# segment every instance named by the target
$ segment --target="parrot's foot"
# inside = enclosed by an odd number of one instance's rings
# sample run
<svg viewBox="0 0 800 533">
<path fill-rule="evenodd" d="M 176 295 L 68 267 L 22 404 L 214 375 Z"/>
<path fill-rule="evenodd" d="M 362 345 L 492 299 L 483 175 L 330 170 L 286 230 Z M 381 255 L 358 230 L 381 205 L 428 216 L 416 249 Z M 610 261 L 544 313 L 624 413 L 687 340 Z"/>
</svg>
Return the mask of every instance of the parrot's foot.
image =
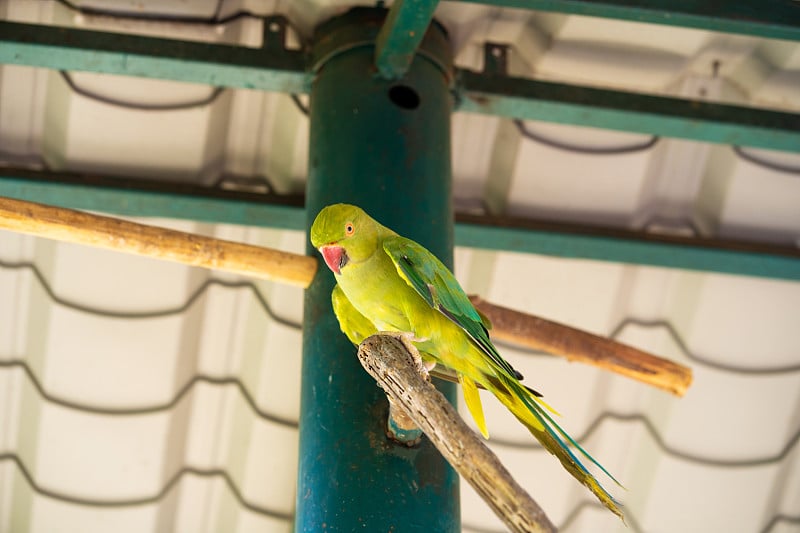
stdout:
<svg viewBox="0 0 800 533">
<path fill-rule="evenodd" d="M 423 342 L 425 339 L 416 338 L 411 332 L 406 332 L 386 331 L 379 334 L 396 338 L 401 341 L 408 351 L 411 354 L 418 372 L 428 381 L 430 381 L 429 372 L 436 363 L 434 362 L 424 362 L 415 344 L 417 342 Z"/>
<path fill-rule="evenodd" d="M 389 336 L 404 340 L 404 342 L 406 341 L 415 343 L 420 342 L 424 342 L 430 339 L 426 338 L 419 338 L 415 336 L 412 332 L 394 331 L 381 331 L 380 334 Z"/>
<path fill-rule="evenodd" d="M 423 432 L 403 409 L 389 399 L 389 415 L 387 419 L 386 430 L 387 436 L 393 440 L 405 446 L 412 447 L 416 446 L 421 440 Z M 387 331 L 378 334 L 398 339 L 402 343 L 411 357 L 414 368 L 426 381 L 430 381 L 429 368 L 430 362 L 423 362 L 422 356 L 414 343 L 420 341 L 409 332 Z"/>
</svg>

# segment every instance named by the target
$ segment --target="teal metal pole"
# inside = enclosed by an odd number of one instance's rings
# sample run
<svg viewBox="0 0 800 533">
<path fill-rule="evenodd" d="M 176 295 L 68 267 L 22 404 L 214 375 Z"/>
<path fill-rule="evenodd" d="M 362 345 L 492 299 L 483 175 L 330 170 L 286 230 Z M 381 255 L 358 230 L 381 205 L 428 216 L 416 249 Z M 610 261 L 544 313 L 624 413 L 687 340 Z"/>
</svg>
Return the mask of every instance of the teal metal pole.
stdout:
<svg viewBox="0 0 800 533">
<path fill-rule="evenodd" d="M 386 13 L 383 9 L 357 8 L 316 28 L 312 57 L 315 73 L 310 102 L 310 163 L 306 202 L 308 225 L 325 205 L 342 201 L 357 204 L 381 222 L 428 247 L 446 263 L 452 265 L 453 216 L 451 203 L 450 120 L 452 106 L 450 88 L 451 54 L 444 30 L 435 23 L 427 33 L 406 76 L 393 82 L 377 76 L 374 64 L 375 40 Z M 335 279 L 323 268 L 305 294 L 304 311 L 303 356 L 296 531 L 443 532 L 460 532 L 458 476 L 426 439 L 411 449 L 386 438 L 387 399 L 358 363 L 354 348 L 341 333 L 331 308 L 330 295 Z M 440 390 L 454 403 L 455 386 L 439 383 Z M 318 253 L 308 244 L 309 255 Z"/>
</svg>

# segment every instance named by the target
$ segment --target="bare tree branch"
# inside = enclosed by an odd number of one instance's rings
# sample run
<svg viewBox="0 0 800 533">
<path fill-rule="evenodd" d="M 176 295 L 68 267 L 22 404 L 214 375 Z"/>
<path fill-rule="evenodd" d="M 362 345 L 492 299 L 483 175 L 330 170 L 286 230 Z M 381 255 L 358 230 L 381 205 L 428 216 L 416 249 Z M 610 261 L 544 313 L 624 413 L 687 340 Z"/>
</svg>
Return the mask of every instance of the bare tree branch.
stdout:
<svg viewBox="0 0 800 533">
<path fill-rule="evenodd" d="M 69 209 L 0 197 L 0 228 L 66 242 L 76 243 L 191 265 L 228 271 L 305 287 L 309 285 L 317 269 L 317 260 L 313 257 L 202 236 Z"/>
<path fill-rule="evenodd" d="M 419 426 L 445 458 L 476 491 L 514 533 L 549 533 L 557 531 L 541 508 L 513 478 L 479 437 L 468 427 L 443 395 L 420 374 L 424 371 L 419 355 L 414 347 L 400 338 L 381 334 L 371 336 L 361 343 L 358 353 L 361 364 L 386 392 L 389 399 L 395 407 L 400 407 Z"/>
<path fill-rule="evenodd" d="M 692 383 L 692 372 L 691 368 L 651 354 L 608 338 L 595 335 L 585 331 L 532 315 L 499 306 L 486 301 L 478 296 L 470 296 L 472 303 L 489 318 L 493 325 L 491 332 L 493 338 L 543 351 L 623 375 L 682 397 Z"/>
</svg>

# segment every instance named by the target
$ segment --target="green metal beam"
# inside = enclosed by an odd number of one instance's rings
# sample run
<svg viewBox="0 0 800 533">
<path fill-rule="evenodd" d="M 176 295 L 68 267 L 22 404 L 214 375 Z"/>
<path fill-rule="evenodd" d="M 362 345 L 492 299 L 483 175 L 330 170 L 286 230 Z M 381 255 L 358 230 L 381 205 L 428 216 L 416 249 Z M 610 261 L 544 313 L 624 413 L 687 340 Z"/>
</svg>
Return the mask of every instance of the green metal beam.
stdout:
<svg viewBox="0 0 800 533">
<path fill-rule="evenodd" d="M 212 223 L 238 224 L 251 226 L 303 231 L 305 222 L 304 198 L 298 195 L 264 195 L 233 192 L 194 186 L 170 184 L 127 178 L 107 178 L 86 174 L 2 168 L 0 172 L 0 196 L 42 203 L 67 208 L 103 212 L 123 216 L 157 217 L 183 219 Z"/>
<path fill-rule="evenodd" d="M 459 105 L 458 110 L 518 118 L 539 120 L 644 133 L 707 142 L 724 143 L 796 152 L 800 151 L 800 114 L 690 100 L 584 87 L 461 70 L 457 72 Z M 283 42 L 286 20 L 275 16 L 275 24 L 265 23 L 265 48 L 257 49 L 34 25 L 0 22 L 0 62 L 69 70 L 81 70 L 186 81 L 216 85 L 298 93 L 308 92 L 314 65 L 326 60 L 326 52 L 312 54 L 307 61 L 300 51 L 284 50 Z M 435 62 L 435 55 L 422 53 L 425 58 Z"/>
<path fill-rule="evenodd" d="M 700 29 L 720 32 L 733 33 L 777 39 L 800 40 L 800 7 L 795 0 L 774 0 L 767 2 L 760 0 L 739 0 L 726 2 L 695 0 L 459 0 L 466 2 L 524 9 L 555 12 Z"/>
<path fill-rule="evenodd" d="M 713 239 L 659 236 L 636 231 L 610 230 L 575 225 L 534 222 L 526 219 L 456 214 L 455 243 L 460 246 L 562 257 L 617 262 L 800 281 L 800 251 L 796 247 Z M 305 231 L 306 216 L 303 197 L 212 191 L 201 187 L 167 186 L 158 183 L 83 175 L 5 168 L 0 171 L 0 196 L 32 201 L 71 208 L 92 210 L 127 216 L 148 216 L 195 220 L 213 223 L 229 223 Z"/>
<path fill-rule="evenodd" d="M 800 114 L 702 101 L 593 88 L 461 70 L 459 74 L 460 100 L 459 110 L 514 118 L 536 120 L 650 134 L 698 141 L 757 147 L 796 152 L 800 151 Z"/>
<path fill-rule="evenodd" d="M 483 217 L 485 216 L 457 215 L 456 243 L 461 246 L 501 251 L 524 252 L 566 258 L 596 260 L 739 275 L 800 281 L 800 249 L 794 247 L 707 238 L 669 236 L 626 230 L 607 229 L 566 224 L 545 223 L 510 217 Z"/>
<path fill-rule="evenodd" d="M 265 20 L 264 48 L 257 48 L 187 41 L 50 26 L 0 21 L 0 63 L 35 66 L 60 70 L 83 71 L 153 78 L 231 87 L 290 93 L 307 93 L 310 80 L 306 71 L 304 54 L 298 50 L 285 50 L 282 40 L 286 30 L 286 19 L 276 15 Z"/>
<path fill-rule="evenodd" d="M 406 73 L 428 27 L 431 23 L 438 0 L 395 0 L 390 9 L 378 35 L 375 45 L 375 62 L 379 72 L 385 79 L 399 79 Z"/>
</svg>

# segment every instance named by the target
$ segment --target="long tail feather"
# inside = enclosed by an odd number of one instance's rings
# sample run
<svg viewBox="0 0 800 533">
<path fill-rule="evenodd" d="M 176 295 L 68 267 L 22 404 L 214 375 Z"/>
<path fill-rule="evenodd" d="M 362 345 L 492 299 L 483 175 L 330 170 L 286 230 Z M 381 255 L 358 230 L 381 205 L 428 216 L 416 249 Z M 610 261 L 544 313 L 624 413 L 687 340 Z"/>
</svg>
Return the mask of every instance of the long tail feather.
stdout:
<svg viewBox="0 0 800 533">
<path fill-rule="evenodd" d="M 540 405 L 540 400 L 512 378 L 502 375 L 498 378 L 488 379 L 485 385 L 529 430 L 546 449 L 558 458 L 564 468 L 574 477 L 583 484 L 611 511 L 625 521 L 618 503 L 597 480 L 572 451 L 566 441 L 575 446 L 577 450 L 619 485 L 618 481 L 557 424 L 547 412 L 546 408 Z"/>
<path fill-rule="evenodd" d="M 462 386 L 465 402 L 477 426 L 484 438 L 488 439 L 489 437 L 479 393 L 475 382 L 470 378 L 464 375 L 459 375 L 459 380 Z"/>
</svg>

